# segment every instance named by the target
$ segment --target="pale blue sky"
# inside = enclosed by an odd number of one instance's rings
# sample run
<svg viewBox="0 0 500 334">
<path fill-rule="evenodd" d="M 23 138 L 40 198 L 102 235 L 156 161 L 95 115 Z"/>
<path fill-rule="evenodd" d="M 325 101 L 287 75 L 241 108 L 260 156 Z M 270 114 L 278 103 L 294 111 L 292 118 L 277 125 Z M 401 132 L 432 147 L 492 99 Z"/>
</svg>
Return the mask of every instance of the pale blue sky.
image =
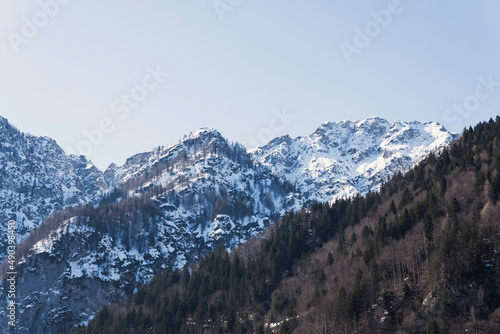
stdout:
<svg viewBox="0 0 500 334">
<path fill-rule="evenodd" d="M 177 142 L 183 135 L 202 127 L 214 127 L 228 138 L 246 145 L 263 144 L 270 134 L 309 135 L 324 121 L 354 120 L 376 115 L 392 121 L 403 120 L 438 121 L 451 130 L 457 131 L 498 114 L 500 103 L 500 72 L 500 1 L 434 1 L 402 0 L 382 1 L 290 0 L 284 1 L 242 0 L 218 1 L 233 8 L 219 17 L 212 0 L 197 1 L 173 0 L 114 1 L 76 0 L 53 7 L 57 0 L 25 1 L 6 0 L 0 4 L 0 114 L 23 131 L 54 138 L 65 150 L 78 152 L 77 147 L 88 149 L 90 159 L 102 170 L 112 162 L 121 164 L 134 153 Z M 358 49 L 348 62 L 341 49 L 341 42 L 355 46 L 356 27 L 371 34 L 369 45 Z M 123 95 L 131 93 L 135 86 L 135 94 L 147 92 L 125 118 Z M 82 141 L 89 141 L 82 132 L 98 128 L 104 118 L 106 133 L 88 148 Z M 372 12 L 395 8 L 387 25 L 377 24 Z M 170 75 L 158 84 L 147 75 L 158 66 Z M 285 110 L 295 116 L 283 122 L 276 118 L 275 110 Z M 445 111 L 464 102 L 470 111 Z M 38 32 L 28 31 L 29 24 L 39 25 Z M 113 111 L 113 102 L 122 107 L 120 114 Z M 144 79 L 149 84 L 150 92 L 141 87 Z"/>
</svg>

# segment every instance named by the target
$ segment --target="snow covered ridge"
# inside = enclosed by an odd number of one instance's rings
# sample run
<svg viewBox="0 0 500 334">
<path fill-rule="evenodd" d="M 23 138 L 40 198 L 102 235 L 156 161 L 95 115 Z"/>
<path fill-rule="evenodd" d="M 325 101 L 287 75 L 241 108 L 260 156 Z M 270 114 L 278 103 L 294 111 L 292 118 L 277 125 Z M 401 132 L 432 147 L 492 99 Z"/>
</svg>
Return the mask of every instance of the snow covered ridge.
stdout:
<svg viewBox="0 0 500 334">
<path fill-rule="evenodd" d="M 4 167 L 0 171 L 0 215 L 17 215 L 26 234 L 56 210 L 93 203 L 90 207 L 64 211 L 69 215 L 40 239 L 35 240 L 19 268 L 19 310 L 26 321 L 27 332 L 51 333 L 63 328 L 64 324 L 86 322 L 102 305 L 133 291 L 167 266 L 180 267 L 219 245 L 230 248 L 258 235 L 285 211 L 295 210 L 312 201 L 331 201 L 338 198 L 377 189 L 382 181 L 394 173 L 409 168 L 430 152 L 440 150 L 458 136 L 448 132 L 437 123 L 401 122 L 391 123 L 377 117 L 355 122 L 323 123 L 311 136 L 294 138 L 282 136 L 249 153 L 242 145 L 229 143 L 217 130 L 204 128 L 190 134 L 175 144 L 134 155 L 122 166 L 111 165 L 105 172 L 99 171 L 84 157 L 66 156 L 53 140 L 23 135 L 0 117 L 0 161 Z M 0 320 L 4 308 L 0 304 Z"/>
<path fill-rule="evenodd" d="M 98 202 L 108 190 L 108 186 L 101 172 L 84 157 L 66 155 L 53 139 L 45 137 L 38 137 L 22 133 L 8 123 L 6 119 L 0 116 L 0 226 L 3 230 L 6 226 L 8 219 L 15 217 L 18 224 L 18 243 L 43 221 L 56 211 L 75 206 Z M 6 249 L 4 238 L 0 238 L 0 258 L 4 257 Z"/>
<path fill-rule="evenodd" d="M 19 232 L 19 241 L 24 238 L 53 212 L 69 207 L 101 202 L 102 197 L 118 188 L 126 189 L 128 196 L 150 187 L 165 186 L 180 191 L 193 181 L 206 183 L 211 173 L 206 161 L 217 158 L 221 153 L 238 157 L 233 167 L 212 165 L 214 170 L 259 164 L 268 169 L 263 173 L 295 186 L 297 194 L 286 194 L 288 209 L 296 208 L 309 201 L 329 201 L 377 189 L 381 180 L 400 170 L 407 169 L 430 152 L 441 149 L 457 136 L 448 132 L 437 123 L 403 122 L 390 123 L 383 119 L 375 117 L 360 121 L 325 122 L 311 136 L 292 139 L 288 136 L 279 137 L 247 154 L 241 145 L 231 146 L 223 136 L 214 129 L 202 128 L 184 137 L 179 143 L 132 156 L 121 168 L 113 164 L 103 173 L 83 156 L 68 156 L 51 138 L 31 136 L 21 133 L 0 116 L 0 224 L 4 225 L 13 216 L 17 217 Z M 222 182 L 232 182 L 233 186 L 243 191 L 247 181 L 239 182 L 243 175 L 230 180 L 221 174 Z M 176 163 L 181 159 L 191 167 L 186 169 Z M 5 252 L 4 242 L 0 240 L 0 258 Z M 176 166 L 168 173 L 162 172 L 170 166 Z"/>
<path fill-rule="evenodd" d="M 324 201 L 324 202 L 377 190 L 381 181 L 398 171 L 407 170 L 430 153 L 440 150 L 459 136 L 449 132 L 442 126 L 434 122 L 399 122 L 391 123 L 381 118 L 373 117 L 362 121 L 327 122 L 321 125 L 312 135 L 293 139 L 286 135 L 275 139 L 266 145 L 251 151 L 255 160 L 271 168 L 275 175 L 294 184 L 309 200 Z"/>
</svg>

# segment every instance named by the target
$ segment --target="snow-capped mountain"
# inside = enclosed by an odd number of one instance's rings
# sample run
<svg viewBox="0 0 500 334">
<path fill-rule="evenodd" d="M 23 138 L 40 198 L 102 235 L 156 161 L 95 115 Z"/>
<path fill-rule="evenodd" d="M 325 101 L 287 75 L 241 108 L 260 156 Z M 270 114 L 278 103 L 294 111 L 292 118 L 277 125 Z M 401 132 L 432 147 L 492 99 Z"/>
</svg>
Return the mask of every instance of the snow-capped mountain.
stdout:
<svg viewBox="0 0 500 334">
<path fill-rule="evenodd" d="M 390 174 L 409 167 L 429 152 L 441 149 L 456 137 L 435 123 L 401 122 L 391 124 L 379 117 L 362 121 L 352 122 L 324 123 L 312 136 L 293 139 L 287 136 L 276 138 L 267 145 L 248 153 L 240 144 L 231 144 L 215 129 L 203 129 L 193 132 L 176 144 L 133 156 L 122 166 L 111 165 L 105 172 L 100 172 L 83 157 L 66 157 L 55 142 L 40 137 L 31 140 L 52 143 L 51 149 L 39 149 L 35 169 L 48 172 L 40 186 L 49 184 L 62 201 L 61 207 L 55 206 L 51 211 L 70 205 L 95 204 L 67 210 L 42 224 L 47 233 L 33 234 L 25 238 L 21 248 L 29 250 L 20 255 L 18 286 L 19 333 L 49 333 L 66 332 L 69 326 L 86 321 L 104 304 L 129 294 L 167 266 L 178 268 L 220 245 L 230 248 L 260 233 L 286 210 L 298 209 L 302 204 L 317 200 L 330 201 L 338 197 L 375 190 Z M 61 159 L 57 166 L 74 166 L 65 173 L 80 176 L 82 181 L 75 176 L 74 187 L 56 179 L 67 176 L 51 166 L 53 155 Z M 1 329 L 6 329 L 4 302 L 3 298 L 0 302 Z M 10 157 L 11 167 L 16 172 L 25 161 Z M 8 178 L 20 179 L 24 173 L 38 174 L 25 166 L 25 172 L 19 174 L 6 174 Z M 7 146 L 14 152 L 25 150 L 21 141 Z M 7 288 L 4 280 L 0 294 Z M 22 138 L 30 137 L 14 131 Z"/>
<path fill-rule="evenodd" d="M 33 136 L 21 133 L 0 116 L 0 224 L 2 231 L 6 231 L 7 221 L 15 216 L 18 222 L 17 231 L 19 240 L 24 238 L 53 212 L 64 208 L 98 202 L 108 188 L 101 171 L 83 156 L 69 156 L 50 138 Z M 0 258 L 5 258 L 7 238 L 0 238 Z"/>
<path fill-rule="evenodd" d="M 27 249 L 19 266 L 18 302 L 23 319 L 31 320 L 19 327 L 19 332 L 40 333 L 67 331 L 66 325 L 71 318 L 71 323 L 85 321 L 103 304 L 131 293 L 142 282 L 146 282 L 168 266 L 180 267 L 219 245 L 233 247 L 260 233 L 287 208 L 298 206 L 293 187 L 274 176 L 269 168 L 256 163 L 241 145 L 232 145 L 215 130 L 203 129 L 191 134 L 175 145 L 136 155 L 120 167 L 112 165 L 103 175 L 113 188 L 98 207 L 82 207 L 49 222 L 52 232 L 40 239 L 27 239 L 20 247 Z"/>
<path fill-rule="evenodd" d="M 448 132 L 445 128 L 437 123 L 403 122 L 390 123 L 383 119 L 375 117 L 360 121 L 327 122 L 321 125 L 311 136 L 292 139 L 287 135 L 276 138 L 266 145 L 252 151 L 255 160 L 271 168 L 274 174 L 284 181 L 288 181 L 294 185 L 305 199 L 314 201 L 327 202 L 342 198 L 377 190 L 381 182 L 397 171 L 404 171 L 432 152 L 440 150 L 457 136 Z"/>
</svg>

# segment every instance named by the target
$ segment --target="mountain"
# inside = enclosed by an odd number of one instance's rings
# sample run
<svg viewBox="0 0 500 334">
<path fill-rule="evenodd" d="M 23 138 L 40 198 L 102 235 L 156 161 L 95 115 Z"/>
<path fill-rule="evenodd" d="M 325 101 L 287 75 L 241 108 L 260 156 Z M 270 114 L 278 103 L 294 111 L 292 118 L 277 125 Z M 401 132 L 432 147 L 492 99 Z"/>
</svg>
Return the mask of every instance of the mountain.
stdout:
<svg viewBox="0 0 500 334">
<path fill-rule="evenodd" d="M 92 163 L 82 156 L 66 155 L 53 139 L 45 137 L 38 137 L 22 133 L 15 128 L 4 118 L 0 116 L 0 222 L 3 231 L 7 231 L 7 221 L 13 217 L 17 220 L 17 234 L 19 240 L 24 238 L 54 212 L 70 207 L 84 205 L 88 203 L 97 203 L 108 190 L 108 186 L 101 172 Z M 3 237 L 0 241 L 0 257 L 4 258 L 6 254 L 7 239 Z"/>
<path fill-rule="evenodd" d="M 52 143 L 52 150 L 40 151 L 32 167 L 26 167 L 24 173 L 33 173 L 33 169 L 51 172 L 44 177 L 54 184 L 58 174 L 62 179 L 75 174 L 74 189 L 68 185 L 49 188 L 63 199 L 63 204 L 45 211 L 45 219 L 30 235 L 24 235 L 18 246 L 18 294 L 19 330 L 29 333 L 51 333 L 64 332 L 75 323 L 85 323 L 93 316 L 100 306 L 131 295 L 140 285 L 168 268 L 180 268 L 219 246 L 231 248 L 259 235 L 285 212 L 300 209 L 303 204 L 315 201 L 332 201 L 339 198 L 378 189 L 382 181 L 395 172 L 407 169 L 424 157 L 425 153 L 439 151 L 457 137 L 435 123 L 401 122 L 392 124 L 378 118 L 354 122 L 325 123 L 310 137 L 293 139 L 286 137 L 278 138 L 248 154 L 242 145 L 230 143 L 215 129 L 200 129 L 183 138 L 179 143 L 132 156 L 123 166 L 112 165 L 102 173 L 82 157 L 66 156 L 55 142 L 14 132 L 21 138 Z M 24 149 L 21 143 L 7 147 L 18 154 Z M 16 180 L 23 177 L 13 173 L 5 176 Z M 54 170 L 65 166 L 73 166 L 73 170 Z M 72 189 L 73 196 L 64 196 L 66 189 Z M 4 292 L 7 287 L 5 279 L 0 289 Z M 17 159 L 12 167 L 19 170 Z M 351 185 L 345 192 L 342 185 Z M 28 193 L 30 202 L 35 197 Z"/>
<path fill-rule="evenodd" d="M 66 332 L 68 324 L 84 322 L 102 305 L 131 294 L 140 283 L 149 281 L 153 276 L 168 267 L 180 267 L 219 245 L 233 247 L 260 233 L 285 210 L 296 205 L 292 186 L 279 180 L 266 167 L 254 162 L 241 145 L 228 143 L 216 130 L 203 129 L 189 135 L 177 144 L 133 156 L 122 167 L 112 166 L 104 173 L 105 180 L 113 187 L 98 207 L 88 206 L 67 210 L 48 219 L 38 228 L 49 232 L 28 237 L 17 248 L 28 250 L 20 255 L 18 292 L 19 310 L 27 323 L 20 323 L 19 332 L 35 333 Z"/>
<path fill-rule="evenodd" d="M 432 153 L 404 174 L 396 174 L 381 187 L 380 191 L 327 203 L 313 203 L 300 211 L 287 213 L 260 239 L 245 243 L 229 252 L 220 247 L 183 269 L 167 270 L 142 287 L 128 300 L 103 307 L 88 326 L 72 329 L 77 334 L 112 333 L 345 333 L 499 333 L 500 326 L 500 117 L 464 130 L 462 137 L 443 150 L 439 156 Z"/>
<path fill-rule="evenodd" d="M 377 190 L 381 182 L 396 172 L 408 169 L 430 153 L 438 151 L 457 137 L 436 122 L 399 122 L 391 123 L 376 116 L 362 121 L 327 122 L 321 125 L 311 136 L 292 139 L 287 135 L 276 138 L 266 145 L 251 152 L 256 160 L 272 169 L 274 174 L 291 183 L 301 190 L 301 194 L 310 201 L 330 202 L 340 198 L 344 198 Z"/>
</svg>

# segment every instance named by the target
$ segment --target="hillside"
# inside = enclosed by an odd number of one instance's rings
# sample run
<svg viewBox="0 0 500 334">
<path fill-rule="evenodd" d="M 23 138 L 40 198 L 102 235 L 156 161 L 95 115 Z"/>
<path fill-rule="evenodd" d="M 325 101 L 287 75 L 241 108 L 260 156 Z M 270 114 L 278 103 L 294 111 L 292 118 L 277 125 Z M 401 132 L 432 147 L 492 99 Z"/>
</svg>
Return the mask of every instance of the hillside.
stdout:
<svg viewBox="0 0 500 334">
<path fill-rule="evenodd" d="M 255 332 L 338 333 L 393 332 L 440 333 L 470 332 L 497 333 L 500 328 L 500 276 L 499 257 L 500 223 L 500 117 L 465 130 L 461 137 L 438 157 L 432 154 L 404 175 L 398 173 L 384 184 L 379 192 L 323 204 L 314 204 L 298 212 L 285 214 L 279 222 L 268 229 L 262 238 L 247 242 L 229 253 L 221 248 L 182 270 L 169 269 L 138 290 L 132 298 L 102 309 L 88 327 L 75 329 L 75 333 L 242 333 Z"/>
<path fill-rule="evenodd" d="M 57 333 L 72 325 L 87 321 L 100 306 L 132 294 L 135 288 L 169 266 L 180 267 L 219 245 L 232 247 L 259 233 L 284 210 L 282 206 L 293 188 L 271 175 L 268 168 L 253 164 L 245 150 L 238 145 L 230 145 L 217 131 L 202 131 L 169 148 L 131 158 L 125 166 L 107 175 L 108 182 L 119 184 L 98 206 L 89 205 L 56 212 L 18 245 L 16 258 L 20 259 L 17 269 L 19 274 L 17 287 L 20 317 L 19 330 L 29 333 Z M 3 281 L 0 291 L 7 292 L 7 283 Z"/>
<path fill-rule="evenodd" d="M 2 175 L 6 189 L 0 199 L 1 213 L 16 213 L 20 232 L 16 252 L 18 279 L 18 333 L 63 333 L 76 324 L 84 324 L 95 315 L 101 305 L 129 297 L 140 285 L 148 282 L 166 268 L 181 268 L 220 246 L 230 249 L 260 234 L 287 211 L 299 210 L 302 205 L 321 199 L 331 200 L 378 188 L 383 179 L 418 162 L 426 153 L 439 150 L 456 137 L 437 123 L 401 122 L 391 123 L 379 118 L 371 118 L 364 121 L 325 123 L 311 137 L 293 139 L 293 155 L 304 159 L 283 159 L 286 148 L 276 145 L 276 140 L 250 154 L 239 143 L 231 143 L 216 130 L 204 128 L 187 135 L 177 143 L 134 155 L 122 166 L 112 165 L 104 172 L 98 170 L 83 157 L 67 156 L 53 140 L 25 135 L 12 127 L 3 118 L 0 136 L 6 140 L 0 149 L 0 157 L 5 159 L 7 167 Z M 12 207 L 19 204 L 15 198 L 22 198 L 30 214 L 43 209 L 43 216 L 27 225 L 26 214 Z M 0 300 L 0 330 L 8 328 L 5 313 L 7 297 Z M 340 188 L 324 187 L 338 182 L 350 184 L 349 192 L 342 193 Z M 350 167 L 331 173 L 329 166 L 340 165 Z M 0 286 L 0 293 L 6 293 L 7 285 L 5 279 Z M 0 274 L 5 272 L 7 261 L 0 268 Z"/>
<path fill-rule="evenodd" d="M 19 318 L 18 331 L 29 333 L 59 333 L 76 324 L 84 324 L 95 315 L 101 305 L 129 297 L 140 285 L 148 282 L 166 268 L 181 268 L 220 246 L 231 249 L 260 234 L 287 211 L 300 210 L 301 206 L 319 200 L 329 201 L 379 188 L 383 179 L 418 162 L 427 154 L 441 149 L 456 137 L 437 123 L 401 122 L 391 123 L 379 118 L 371 118 L 364 121 L 325 123 L 312 135 L 306 138 L 287 139 L 293 144 L 289 147 L 277 145 L 279 138 L 249 154 L 241 144 L 230 142 L 214 129 L 203 128 L 184 137 L 177 143 L 134 155 L 121 166 L 112 165 L 102 173 L 83 157 L 66 156 L 53 140 L 21 134 L 5 121 L 0 136 L 22 138 L 0 148 L 0 156 L 10 160 L 5 177 L 28 203 L 37 203 L 30 207 L 45 208 L 39 203 L 49 203 L 61 196 L 68 201 L 58 207 L 53 206 L 44 211 L 45 217 L 34 222 L 19 236 L 16 251 L 18 278 L 17 295 Z M 59 185 L 59 178 L 70 180 L 96 197 L 91 200 L 72 183 Z M 5 205 L 5 213 L 18 203 L 0 195 L 0 205 Z M 82 180 L 72 176 L 72 170 L 65 170 L 69 160 Z M 0 300 L 0 316 L 5 314 L 6 298 Z M 33 149 L 24 142 L 26 138 L 34 142 L 43 142 Z M 19 226 L 26 226 L 23 214 L 17 213 Z M 7 328 L 6 317 L 1 316 L 0 329 Z M 0 286 L 0 293 L 6 292 L 7 284 L 4 280 Z M 5 271 L 7 261 L 0 268 L 0 275 Z M 92 186 L 98 182 L 102 187 L 97 190 Z M 285 154 L 290 147 L 291 161 Z M 45 189 L 44 184 L 52 185 L 52 189 Z"/>
</svg>

